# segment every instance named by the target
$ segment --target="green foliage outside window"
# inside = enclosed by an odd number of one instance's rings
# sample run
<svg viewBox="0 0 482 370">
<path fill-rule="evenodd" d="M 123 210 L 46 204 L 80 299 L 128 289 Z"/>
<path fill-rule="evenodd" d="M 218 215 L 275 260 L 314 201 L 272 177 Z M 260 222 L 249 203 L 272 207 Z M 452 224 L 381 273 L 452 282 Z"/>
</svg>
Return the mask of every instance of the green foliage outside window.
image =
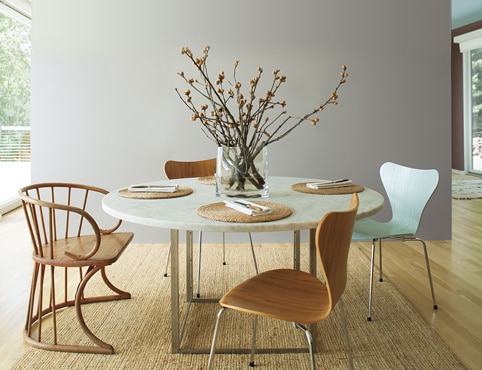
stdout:
<svg viewBox="0 0 482 370">
<path fill-rule="evenodd" d="M 30 69 L 31 53 L 30 26 L 9 17 L 0 12 L 0 136 L 0 161 L 13 161 L 30 159 L 30 118 Z M 18 127 L 28 128 L 20 131 Z M 8 129 L 12 127 L 17 129 Z"/>
<path fill-rule="evenodd" d="M 482 48 L 479 48 L 472 50 L 471 55 L 472 77 L 472 124 L 473 130 L 482 135 Z"/>
</svg>

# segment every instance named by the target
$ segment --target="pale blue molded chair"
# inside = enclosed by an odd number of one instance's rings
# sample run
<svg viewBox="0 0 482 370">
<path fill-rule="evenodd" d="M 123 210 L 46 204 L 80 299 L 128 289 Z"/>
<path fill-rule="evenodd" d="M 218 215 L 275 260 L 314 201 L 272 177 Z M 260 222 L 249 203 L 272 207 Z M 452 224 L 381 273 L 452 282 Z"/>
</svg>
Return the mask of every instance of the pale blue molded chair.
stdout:
<svg viewBox="0 0 482 370">
<path fill-rule="evenodd" d="M 389 162 L 382 165 L 380 169 L 380 176 L 389 200 L 392 212 L 392 219 L 387 222 L 380 222 L 370 218 L 358 220 L 355 224 L 354 232 L 352 237 L 353 241 L 372 240 L 369 295 L 368 306 L 368 321 L 371 321 L 371 310 L 375 252 L 376 241 L 379 241 L 379 261 L 380 281 L 383 281 L 382 268 L 382 239 L 394 239 L 404 241 L 417 241 L 423 244 L 428 275 L 432 296 L 434 309 L 437 309 L 426 243 L 415 236 L 424 210 L 439 182 L 439 175 L 436 169 L 415 169 Z"/>
</svg>

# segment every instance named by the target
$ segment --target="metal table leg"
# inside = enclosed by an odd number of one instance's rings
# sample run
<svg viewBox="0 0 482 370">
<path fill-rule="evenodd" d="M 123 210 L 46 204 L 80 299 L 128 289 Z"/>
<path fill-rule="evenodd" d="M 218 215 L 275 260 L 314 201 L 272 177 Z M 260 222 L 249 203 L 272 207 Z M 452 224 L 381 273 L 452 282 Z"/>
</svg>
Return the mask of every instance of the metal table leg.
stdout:
<svg viewBox="0 0 482 370">
<path fill-rule="evenodd" d="M 219 299 L 197 299 L 193 297 L 193 235 L 192 231 L 186 231 L 186 272 L 187 308 L 182 325 L 180 325 L 179 282 L 179 230 L 171 229 L 171 303 L 172 353 L 209 353 L 209 348 L 181 348 L 181 343 L 191 303 L 196 302 L 215 302 Z M 315 238 L 316 232 L 315 228 L 309 231 L 309 268 L 311 274 L 316 275 L 317 271 L 317 255 Z M 300 231 L 296 230 L 294 233 L 294 268 L 300 270 L 300 246 L 301 242 Z M 306 352 L 308 349 L 300 348 L 288 348 L 266 349 L 260 348 L 255 351 L 258 353 L 293 353 Z M 251 349 L 238 348 L 220 350 L 219 353 L 249 353 Z M 309 326 L 314 343 L 316 340 L 316 323 Z"/>
<path fill-rule="evenodd" d="M 171 326 L 172 330 L 171 337 L 171 353 L 179 353 L 180 346 L 179 329 L 179 230 L 172 229 L 170 230 L 171 248 Z"/>
<path fill-rule="evenodd" d="M 317 276 L 317 259 L 316 236 L 316 229 L 310 229 L 309 232 L 309 271 L 312 276 Z M 316 329 L 318 324 L 310 324 L 309 329 L 311 333 L 313 342 L 316 344 L 317 337 L 317 333 Z M 316 346 L 315 349 L 316 351 Z"/>
</svg>

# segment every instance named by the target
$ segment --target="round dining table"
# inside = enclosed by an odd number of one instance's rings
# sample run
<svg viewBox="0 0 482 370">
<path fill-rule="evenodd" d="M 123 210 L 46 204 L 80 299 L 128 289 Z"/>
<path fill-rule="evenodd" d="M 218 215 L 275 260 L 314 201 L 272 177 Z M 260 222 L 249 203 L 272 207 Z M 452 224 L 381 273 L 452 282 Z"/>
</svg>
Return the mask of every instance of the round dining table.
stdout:
<svg viewBox="0 0 482 370">
<path fill-rule="evenodd" d="M 211 182 L 203 179 L 195 178 L 168 180 L 158 180 L 145 183 L 153 186 L 164 185 L 177 185 L 182 194 L 168 193 L 149 196 L 148 193 L 132 193 L 125 188 L 113 191 L 104 196 L 102 204 L 104 211 L 112 216 L 133 223 L 160 228 L 170 229 L 171 255 L 171 297 L 172 353 L 205 353 L 205 349 L 180 348 L 184 330 L 179 321 L 179 230 L 186 230 L 186 260 L 187 266 L 186 281 L 187 301 L 191 303 L 194 299 L 192 292 L 193 281 L 192 266 L 192 231 L 219 232 L 263 232 L 294 231 L 294 268 L 300 269 L 300 231 L 309 230 L 309 265 L 310 273 L 315 274 L 317 261 L 315 239 L 315 231 L 322 217 L 329 212 L 346 210 L 349 206 L 352 195 L 348 187 L 337 192 L 307 190 L 305 184 L 320 181 L 319 179 L 290 177 L 269 176 L 269 197 L 248 199 L 252 202 L 280 208 L 285 211 L 279 218 L 258 221 L 257 216 L 250 216 L 246 223 L 235 220 L 221 220 L 216 217 L 211 217 L 201 211 L 208 209 L 221 210 L 220 205 L 225 200 L 233 203 L 236 199 L 217 197 L 215 189 Z M 368 217 L 373 215 L 382 209 L 384 202 L 383 195 L 371 189 L 359 185 L 353 184 L 359 198 L 359 205 L 357 219 Z"/>
</svg>

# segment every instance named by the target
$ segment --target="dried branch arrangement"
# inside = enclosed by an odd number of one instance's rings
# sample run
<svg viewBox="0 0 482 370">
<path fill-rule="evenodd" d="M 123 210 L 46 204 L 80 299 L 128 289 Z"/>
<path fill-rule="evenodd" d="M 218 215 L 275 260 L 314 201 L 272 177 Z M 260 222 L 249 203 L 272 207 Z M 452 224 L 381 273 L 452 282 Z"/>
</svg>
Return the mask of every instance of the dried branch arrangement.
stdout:
<svg viewBox="0 0 482 370">
<path fill-rule="evenodd" d="M 270 88 L 265 92 L 258 92 L 258 85 L 264 71 L 262 67 L 257 67 L 257 73 L 249 82 L 248 93 L 242 93 L 243 84 L 237 79 L 236 73 L 239 65 L 238 59 L 234 63 L 233 80 L 227 82 L 224 71 L 219 72 L 214 80 L 210 77 L 207 63 L 210 47 L 206 45 L 200 57 L 195 57 L 189 48 L 183 46 L 181 53 L 190 59 L 199 73 L 200 79 L 189 77 L 182 71 L 178 73 L 190 87 L 182 93 L 176 88 L 177 95 L 192 112 L 191 120 L 201 122 L 204 133 L 219 146 L 239 146 L 249 148 L 253 155 L 264 147 L 285 137 L 303 122 L 311 120 L 313 126 L 320 120 L 316 115 L 324 110 L 327 105 L 338 105 L 338 90 L 346 81 L 348 75 L 346 66 L 343 64 L 340 80 L 328 98 L 310 112 L 300 117 L 291 116 L 287 113 L 285 100 L 277 100 L 277 93 L 282 84 L 286 82 L 286 76 L 281 75 L 279 69 L 272 70 L 273 78 Z M 203 102 L 198 105 L 194 102 L 199 98 Z"/>
</svg>

